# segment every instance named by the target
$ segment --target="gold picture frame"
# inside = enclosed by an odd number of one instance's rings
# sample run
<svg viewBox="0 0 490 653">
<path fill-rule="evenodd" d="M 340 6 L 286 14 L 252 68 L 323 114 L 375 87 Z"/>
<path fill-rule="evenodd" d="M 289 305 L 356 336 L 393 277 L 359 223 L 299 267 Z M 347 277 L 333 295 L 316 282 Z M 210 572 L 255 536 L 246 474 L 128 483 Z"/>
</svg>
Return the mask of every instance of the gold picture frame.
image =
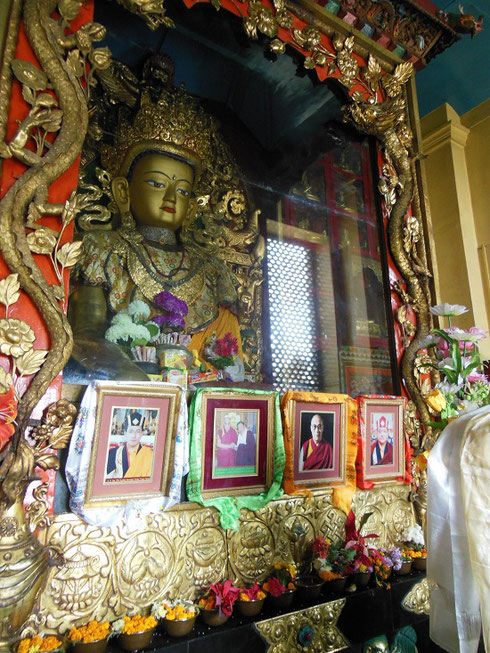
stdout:
<svg viewBox="0 0 490 653">
<path fill-rule="evenodd" d="M 274 473 L 275 407 L 276 392 L 252 395 L 235 391 L 230 392 L 224 391 L 202 392 L 202 416 L 199 434 L 193 433 L 193 438 L 197 435 L 200 439 L 200 449 L 202 465 L 200 488 L 202 498 L 207 499 L 233 495 L 251 495 L 267 491 L 272 484 Z M 246 420 L 246 416 L 256 416 L 255 443 L 256 456 L 254 470 L 245 475 L 239 466 L 229 466 L 230 473 L 225 475 L 216 473 L 218 467 L 216 455 L 217 448 L 218 420 L 227 414 L 232 414 Z M 247 433 L 255 429 L 248 420 L 247 425 Z"/>
<path fill-rule="evenodd" d="M 373 485 L 400 482 L 405 482 L 407 461 L 406 450 L 406 440 L 404 424 L 404 413 L 407 400 L 403 397 L 383 395 L 362 395 L 357 398 L 360 441 L 359 445 L 362 449 L 358 458 L 357 485 L 364 489 Z M 374 423 L 384 419 L 383 429 L 388 433 L 384 453 L 384 459 L 373 459 L 373 445 L 378 441 L 374 436 Z"/>
<path fill-rule="evenodd" d="M 104 383 L 97 387 L 96 420 L 85 493 L 85 508 L 116 506 L 134 500 L 142 500 L 168 495 L 172 476 L 175 444 L 182 391 L 180 387 L 161 384 Z M 130 430 L 140 430 L 142 434 L 130 435 Z M 134 447 L 135 439 L 130 442 L 131 437 L 139 439 Z"/>
<path fill-rule="evenodd" d="M 347 476 L 347 439 L 348 411 L 353 401 L 349 396 L 336 394 L 299 392 L 294 394 L 283 407 L 287 415 L 288 424 L 286 450 L 287 466 L 295 486 L 318 488 L 341 486 L 345 484 Z M 313 468 L 309 470 L 300 468 L 300 454 L 307 439 L 304 434 L 306 422 L 310 422 L 316 414 L 320 416 L 326 433 L 325 438 L 331 448 L 331 462 L 325 467 Z"/>
</svg>

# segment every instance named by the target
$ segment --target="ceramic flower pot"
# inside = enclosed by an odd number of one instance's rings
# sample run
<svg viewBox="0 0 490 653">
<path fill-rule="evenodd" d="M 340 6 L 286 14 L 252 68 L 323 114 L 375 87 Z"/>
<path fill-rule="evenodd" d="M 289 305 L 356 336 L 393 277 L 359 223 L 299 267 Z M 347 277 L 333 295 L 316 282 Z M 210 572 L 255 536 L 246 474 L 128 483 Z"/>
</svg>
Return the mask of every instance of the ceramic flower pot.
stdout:
<svg viewBox="0 0 490 653">
<path fill-rule="evenodd" d="M 153 628 L 137 633 L 128 634 L 126 633 L 121 633 L 118 638 L 118 642 L 120 647 L 128 651 L 136 651 L 147 647 L 150 643 L 155 628 Z"/>
<path fill-rule="evenodd" d="M 412 568 L 412 560 L 411 560 L 407 562 L 403 562 L 400 569 L 396 571 L 397 576 L 398 575 L 405 575 L 409 574 Z"/>
<path fill-rule="evenodd" d="M 217 608 L 210 610 L 201 608 L 200 613 L 202 619 L 207 625 L 212 626 L 220 626 L 224 624 L 229 620 L 229 616 L 225 614 Z"/>
<path fill-rule="evenodd" d="M 358 572 L 355 577 L 355 583 L 358 588 L 363 588 L 367 586 L 370 580 L 372 572 Z"/>
<path fill-rule="evenodd" d="M 242 616 L 251 617 L 258 615 L 261 611 L 265 602 L 265 598 L 257 599 L 245 601 L 246 600 L 237 600 L 235 604 L 239 612 Z"/>
<path fill-rule="evenodd" d="M 312 602 L 318 599 L 320 595 L 324 581 L 317 576 L 311 575 L 307 575 L 297 578 L 296 581 L 297 595 L 300 600 L 306 602 Z"/>
<path fill-rule="evenodd" d="M 342 593 L 345 589 L 347 578 L 346 576 L 341 576 L 343 577 L 333 579 L 325 582 L 323 587 L 326 592 Z"/>
<path fill-rule="evenodd" d="M 427 557 L 425 556 L 423 557 L 413 558 L 412 565 L 413 563 L 413 568 L 419 571 L 425 571 L 426 569 Z"/>
<path fill-rule="evenodd" d="M 77 642 L 73 642 L 72 647 L 73 653 L 104 653 L 107 647 L 108 641 L 109 639 L 105 638 L 91 642 L 85 643 L 81 641 Z"/>
<path fill-rule="evenodd" d="M 176 620 L 162 619 L 161 622 L 165 631 L 169 636 L 174 637 L 181 637 L 185 636 L 189 634 L 193 628 L 196 620 L 197 614 L 184 620 Z"/>
<path fill-rule="evenodd" d="M 289 607 L 292 605 L 294 598 L 295 590 L 288 589 L 278 596 L 269 595 L 269 600 L 272 606 L 277 609 L 284 609 Z"/>
</svg>

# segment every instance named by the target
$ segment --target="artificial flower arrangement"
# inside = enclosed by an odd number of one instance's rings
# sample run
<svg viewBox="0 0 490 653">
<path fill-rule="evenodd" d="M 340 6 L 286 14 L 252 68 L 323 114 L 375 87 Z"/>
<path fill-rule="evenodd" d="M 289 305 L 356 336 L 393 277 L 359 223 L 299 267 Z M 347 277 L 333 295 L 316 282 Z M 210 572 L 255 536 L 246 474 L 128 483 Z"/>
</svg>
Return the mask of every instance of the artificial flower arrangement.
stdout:
<svg viewBox="0 0 490 653">
<path fill-rule="evenodd" d="M 177 621 L 186 620 L 197 616 L 199 609 L 192 601 L 185 599 L 181 599 L 177 600 L 167 600 L 152 605 L 152 615 L 157 619 L 166 619 L 172 621 L 176 620 Z"/>
<path fill-rule="evenodd" d="M 421 570 L 425 570 L 426 566 L 427 553 L 423 530 L 421 526 L 417 524 L 415 524 L 406 529 L 403 535 L 403 540 L 406 546 L 405 553 L 411 557 L 415 569 Z"/>
<path fill-rule="evenodd" d="M 85 644 L 107 639 L 112 633 L 111 624 L 107 621 L 100 622 L 92 619 L 88 624 L 83 625 L 79 627 L 72 627 L 68 634 L 68 640 L 72 643 L 81 643 Z"/>
<path fill-rule="evenodd" d="M 393 563 L 390 557 L 382 550 L 370 549 L 370 556 L 372 563 L 372 567 L 377 585 L 389 589 L 390 587 L 389 579 L 392 573 Z"/>
<path fill-rule="evenodd" d="M 404 558 L 402 550 L 398 547 L 392 547 L 391 549 L 387 549 L 383 548 L 379 550 L 380 554 L 386 559 L 388 566 L 392 568 L 392 570 L 396 572 L 400 570 L 404 560 L 402 559 Z"/>
<path fill-rule="evenodd" d="M 235 587 L 231 580 L 225 580 L 225 581 L 210 585 L 209 589 L 205 597 L 200 599 L 198 605 L 203 610 L 217 610 L 227 616 L 231 616 L 234 604 L 238 598 L 240 592 L 239 588 Z"/>
<path fill-rule="evenodd" d="M 235 339 L 229 331 L 221 338 L 216 338 L 216 335 L 214 334 L 206 340 L 203 352 L 204 358 L 216 368 L 221 370 L 234 365 L 236 357 L 238 353 L 238 342 L 236 338 Z"/>
<path fill-rule="evenodd" d="M 105 333 L 105 339 L 122 347 L 131 351 L 133 355 L 137 354 L 144 355 L 150 353 L 140 349 L 153 345 L 149 350 L 154 352 L 154 345 L 157 341 L 160 334 L 160 329 L 159 325 L 150 319 L 151 310 L 148 304 L 140 300 L 135 300 L 128 305 L 126 309 L 122 309 L 113 316 L 110 326 Z"/>
<path fill-rule="evenodd" d="M 18 644 L 17 649 L 17 653 L 53 653 L 64 650 L 63 643 L 57 637 L 52 635 L 44 637 L 41 635 L 35 635 L 35 637 L 22 639 Z"/>
<path fill-rule="evenodd" d="M 239 593 L 238 600 L 247 602 L 265 599 L 267 594 L 255 578 L 253 586 L 248 588 L 246 587 L 240 587 Z"/>
<path fill-rule="evenodd" d="M 346 534 L 343 546 L 347 551 L 352 550 L 355 552 L 352 566 L 354 572 L 364 574 L 371 573 L 373 569 L 370 553 L 373 549 L 368 547 L 366 540 L 379 537 L 373 533 L 363 536 L 360 532 L 372 513 L 366 513 L 362 516 L 358 530 L 355 526 L 355 513 L 351 510 L 346 520 L 345 529 Z"/>
<path fill-rule="evenodd" d="M 240 587 L 238 598 L 236 603 L 238 610 L 242 616 L 251 617 L 258 615 L 262 609 L 267 594 L 255 578 L 254 584 L 250 587 Z"/>
<path fill-rule="evenodd" d="M 329 581 L 342 578 L 352 571 L 356 552 L 354 548 L 346 549 L 341 541 L 333 543 L 328 539 L 321 537 L 317 537 L 314 541 L 312 546 L 313 560 L 313 566 L 322 580 Z"/>
<path fill-rule="evenodd" d="M 111 320 L 111 324 L 105 334 L 105 339 L 130 351 L 134 359 L 140 361 L 157 362 L 156 351 L 156 345 L 163 344 L 179 344 L 186 347 L 190 341 L 190 335 L 178 332 L 184 329 L 188 308 L 186 302 L 179 299 L 167 291 L 162 291 L 156 295 L 153 301 L 160 313 L 153 315 L 150 306 L 142 300 L 134 300 L 127 307 L 117 312 Z"/>
<path fill-rule="evenodd" d="M 175 600 L 166 600 L 152 605 L 152 614 L 157 620 L 161 620 L 166 631 L 170 636 L 179 637 L 187 635 L 193 628 L 199 609 L 192 601 L 185 599 L 179 599 Z"/>
<path fill-rule="evenodd" d="M 295 565 L 293 564 L 282 561 L 277 561 L 274 565 L 273 569 L 268 579 L 263 585 L 263 589 L 273 597 L 277 597 L 288 591 L 294 591 L 296 588 L 295 581 L 297 573 Z"/>
<path fill-rule="evenodd" d="M 448 318 L 448 328 L 434 328 L 421 344 L 420 348 L 433 352 L 433 358 L 424 359 L 420 366 L 421 368 L 432 367 L 438 371 L 442 378 L 441 382 L 437 383 L 432 391 L 423 397 L 433 412 L 440 415 L 440 420 L 431 421 L 429 425 L 442 430 L 448 423 L 465 411 L 472 410 L 490 404 L 490 382 L 482 372 L 482 364 L 478 342 L 488 336 L 486 332 L 476 327 L 466 330 L 452 325 L 452 318 L 466 313 L 468 309 L 462 305 L 441 304 L 430 308 L 431 314 Z"/>
<path fill-rule="evenodd" d="M 157 621 L 153 615 L 146 616 L 139 614 L 131 616 L 125 616 L 117 620 L 112 623 L 112 631 L 114 635 L 133 635 L 152 630 L 156 627 Z"/>
</svg>

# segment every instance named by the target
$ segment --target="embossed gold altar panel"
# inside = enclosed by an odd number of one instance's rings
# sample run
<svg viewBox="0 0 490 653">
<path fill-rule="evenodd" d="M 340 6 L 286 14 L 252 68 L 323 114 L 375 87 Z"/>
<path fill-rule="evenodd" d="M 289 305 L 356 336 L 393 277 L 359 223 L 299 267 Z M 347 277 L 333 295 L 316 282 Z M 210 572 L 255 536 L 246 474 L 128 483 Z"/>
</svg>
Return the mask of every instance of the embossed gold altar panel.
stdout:
<svg viewBox="0 0 490 653">
<path fill-rule="evenodd" d="M 221 529 L 216 511 L 191 504 L 183 504 L 170 510 L 149 516 L 130 533 L 87 525 L 73 515 L 58 516 L 46 533 L 46 544 L 64 551 L 66 562 L 61 568 L 51 568 L 37 615 L 32 617 L 27 627 L 41 627 L 48 632 L 61 632 L 92 619 L 113 619 L 132 610 L 143 610 L 162 597 L 194 598 L 211 583 L 228 577 L 247 584 L 256 578 L 265 579 L 276 559 L 295 560 L 300 568 L 307 569 L 309 562 L 306 552 L 309 544 L 318 534 L 335 540 L 344 538 L 345 515 L 331 505 L 331 491 L 314 493 L 311 501 L 303 497 L 285 497 L 256 512 L 242 510 L 239 530 L 226 532 Z M 365 533 L 379 533 L 378 545 L 388 546 L 400 540 L 401 530 L 414 521 L 413 509 L 407 499 L 409 490 L 406 486 L 394 485 L 367 491 L 356 490 L 353 506 L 359 519 L 366 512 L 373 512 L 364 528 Z"/>
<path fill-rule="evenodd" d="M 255 624 L 258 631 L 269 645 L 268 653 L 288 653 L 308 651 L 320 653 L 332 653 L 348 647 L 348 643 L 337 626 L 337 621 L 345 604 L 346 599 L 340 599 L 300 611 L 266 620 Z M 308 629 L 311 640 L 306 644 L 300 643 L 301 634 L 304 629 Z"/>
</svg>

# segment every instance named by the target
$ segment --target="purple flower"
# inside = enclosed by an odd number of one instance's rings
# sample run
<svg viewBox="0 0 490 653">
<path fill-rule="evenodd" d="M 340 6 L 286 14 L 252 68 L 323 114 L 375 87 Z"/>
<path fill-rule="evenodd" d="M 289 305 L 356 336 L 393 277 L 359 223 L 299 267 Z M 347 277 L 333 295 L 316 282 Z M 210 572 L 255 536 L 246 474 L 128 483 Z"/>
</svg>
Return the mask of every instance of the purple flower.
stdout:
<svg viewBox="0 0 490 653">
<path fill-rule="evenodd" d="M 185 327 L 185 322 L 184 318 L 180 315 L 157 315 L 152 318 L 152 321 L 156 323 L 161 328 L 165 326 L 176 327 Z"/>
<path fill-rule="evenodd" d="M 188 311 L 188 307 L 185 301 L 181 300 L 171 293 L 167 291 L 162 291 L 155 296 L 153 301 L 158 307 L 163 309 L 171 313 L 183 316 L 187 315 Z"/>
</svg>

